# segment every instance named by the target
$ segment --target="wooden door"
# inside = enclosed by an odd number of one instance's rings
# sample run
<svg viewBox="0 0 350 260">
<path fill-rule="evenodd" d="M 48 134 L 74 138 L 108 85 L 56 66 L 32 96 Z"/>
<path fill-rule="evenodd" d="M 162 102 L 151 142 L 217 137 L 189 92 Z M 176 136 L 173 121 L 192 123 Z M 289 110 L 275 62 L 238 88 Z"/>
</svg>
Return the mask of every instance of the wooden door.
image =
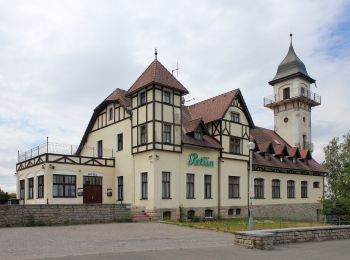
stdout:
<svg viewBox="0 0 350 260">
<path fill-rule="evenodd" d="M 102 203 L 102 177 L 94 176 L 84 176 L 83 193 L 83 203 Z"/>
</svg>

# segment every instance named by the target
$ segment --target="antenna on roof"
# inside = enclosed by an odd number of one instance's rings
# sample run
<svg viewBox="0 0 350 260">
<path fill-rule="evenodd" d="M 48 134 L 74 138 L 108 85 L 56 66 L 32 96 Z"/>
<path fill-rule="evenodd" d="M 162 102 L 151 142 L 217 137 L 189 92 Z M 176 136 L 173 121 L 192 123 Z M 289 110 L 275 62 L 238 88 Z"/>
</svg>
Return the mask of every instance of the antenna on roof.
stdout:
<svg viewBox="0 0 350 260">
<path fill-rule="evenodd" d="M 290 43 L 292 46 L 292 39 L 293 35 L 294 34 L 290 33 Z"/>
<path fill-rule="evenodd" d="M 178 78 L 178 74 L 179 68 L 178 63 L 177 61 L 176 69 L 173 69 L 172 72 L 172 76 L 175 70 L 177 73 L 176 77 L 177 76 Z"/>
<path fill-rule="evenodd" d="M 155 48 L 155 53 L 154 51 L 155 56 L 155 60 L 157 60 L 157 54 L 158 56 L 157 48 Z"/>
</svg>

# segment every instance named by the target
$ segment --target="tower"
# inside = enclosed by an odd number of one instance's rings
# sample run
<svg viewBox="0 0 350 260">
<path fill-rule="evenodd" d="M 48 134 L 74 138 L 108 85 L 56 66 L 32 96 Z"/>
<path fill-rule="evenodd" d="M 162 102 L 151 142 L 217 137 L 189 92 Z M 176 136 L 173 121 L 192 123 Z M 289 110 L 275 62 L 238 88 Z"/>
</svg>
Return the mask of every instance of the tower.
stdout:
<svg viewBox="0 0 350 260">
<path fill-rule="evenodd" d="M 300 148 L 305 148 L 311 151 L 313 150 L 313 145 L 311 141 L 311 108 L 321 104 L 321 97 L 315 93 L 311 92 L 311 84 L 316 81 L 308 75 L 306 68 L 303 62 L 299 59 L 294 50 L 292 42 L 292 34 L 290 34 L 291 38 L 290 46 L 287 55 L 279 65 L 275 77 L 268 83 L 274 88 L 274 95 L 271 97 L 264 97 L 264 106 L 273 110 L 274 114 L 274 130 L 292 146 Z"/>
</svg>

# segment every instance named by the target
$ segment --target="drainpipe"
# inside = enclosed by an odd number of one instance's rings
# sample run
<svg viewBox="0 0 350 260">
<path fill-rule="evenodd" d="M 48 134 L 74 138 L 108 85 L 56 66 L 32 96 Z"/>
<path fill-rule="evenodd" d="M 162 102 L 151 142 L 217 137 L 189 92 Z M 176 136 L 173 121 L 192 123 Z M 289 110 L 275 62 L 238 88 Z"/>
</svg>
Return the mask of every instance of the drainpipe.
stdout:
<svg viewBox="0 0 350 260">
<path fill-rule="evenodd" d="M 221 155 L 218 159 L 218 219 L 222 218 L 221 217 L 221 212 L 220 214 L 221 208 Z"/>
</svg>

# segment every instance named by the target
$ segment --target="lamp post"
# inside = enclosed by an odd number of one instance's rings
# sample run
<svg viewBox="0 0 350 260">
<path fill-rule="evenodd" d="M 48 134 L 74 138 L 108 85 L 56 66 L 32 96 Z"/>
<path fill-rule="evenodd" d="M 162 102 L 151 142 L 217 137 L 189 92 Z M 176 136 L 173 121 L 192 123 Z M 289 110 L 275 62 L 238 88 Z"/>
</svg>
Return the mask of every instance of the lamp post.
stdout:
<svg viewBox="0 0 350 260">
<path fill-rule="evenodd" d="M 249 203 L 248 207 L 249 211 L 248 228 L 248 230 L 254 230 L 254 226 L 253 211 L 252 204 L 254 196 L 253 176 L 252 165 L 252 155 L 253 151 L 255 148 L 255 144 L 254 142 L 250 142 L 248 143 L 249 155 Z"/>
</svg>

